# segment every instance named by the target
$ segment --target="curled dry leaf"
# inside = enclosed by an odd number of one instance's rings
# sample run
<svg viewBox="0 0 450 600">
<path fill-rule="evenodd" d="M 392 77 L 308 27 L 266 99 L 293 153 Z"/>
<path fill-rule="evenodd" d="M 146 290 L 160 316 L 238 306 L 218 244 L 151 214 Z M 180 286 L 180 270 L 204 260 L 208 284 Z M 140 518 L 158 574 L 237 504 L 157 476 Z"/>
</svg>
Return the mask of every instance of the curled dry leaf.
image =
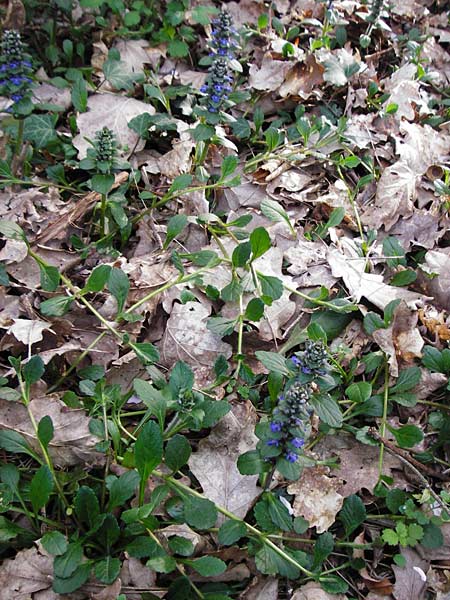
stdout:
<svg viewBox="0 0 450 600">
<path fill-rule="evenodd" d="M 305 468 L 299 480 L 289 485 L 287 489 L 289 494 L 294 494 L 295 498 L 293 508 L 295 516 L 301 516 L 309 522 L 310 527 L 316 527 L 317 533 L 321 533 L 325 531 L 335 522 L 337 514 L 343 506 L 344 497 L 337 491 L 341 486 L 342 481 L 328 476 L 328 468 L 321 466 L 310 468 Z"/>
<path fill-rule="evenodd" d="M 372 336 L 379 346 L 389 357 L 390 372 L 392 376 L 397 377 L 399 370 L 399 363 L 406 366 L 411 366 L 415 358 L 420 358 L 422 355 L 421 351 L 424 345 L 424 342 L 417 327 L 418 317 L 418 313 L 409 309 L 405 302 L 401 302 L 395 310 L 393 319 L 391 325 L 385 329 L 379 329 L 373 332 Z"/>
<path fill-rule="evenodd" d="M 347 600 L 347 596 L 340 594 L 330 594 L 321 588 L 320 584 L 315 582 L 308 582 L 307 584 L 297 589 L 292 596 L 290 600 Z"/>
<path fill-rule="evenodd" d="M 383 276 L 379 274 L 365 272 L 366 264 L 366 260 L 360 257 L 353 241 L 346 238 L 340 242 L 341 252 L 336 249 L 329 250 L 328 255 L 328 262 L 331 268 L 333 276 L 342 278 L 346 287 L 357 303 L 363 297 L 382 310 L 393 300 L 398 299 L 404 300 L 407 305 L 414 307 L 419 304 L 423 304 L 429 298 L 402 288 L 388 285 L 383 282 Z"/>
<path fill-rule="evenodd" d="M 46 600 L 55 600 L 60 596 L 51 590 L 53 575 L 53 558 L 44 551 L 40 551 L 35 547 L 20 551 L 16 555 L 14 559 L 6 559 L 0 567 L 0 600 L 28 600 L 35 597 L 37 593 L 46 594 L 42 596 Z M 76 597 L 81 599 L 83 595 L 78 593 Z"/>
<path fill-rule="evenodd" d="M 240 594 L 239 599 L 242 600 L 278 600 L 279 596 L 278 595 L 279 585 L 277 579 L 270 577 L 263 577 L 259 576 L 254 578 L 248 587 Z"/>
<path fill-rule="evenodd" d="M 249 401 L 248 403 L 236 405 L 220 422 L 212 431 L 209 437 L 200 442 L 198 451 L 190 456 L 189 465 L 191 470 L 200 483 L 206 496 L 211 500 L 221 505 L 231 512 L 240 517 L 244 517 L 256 498 L 262 493 L 262 489 L 257 486 L 258 475 L 244 476 L 239 473 L 236 464 L 238 456 L 248 450 L 254 449 L 258 440 L 254 433 L 254 427 L 256 420 L 256 412 Z"/>
<path fill-rule="evenodd" d="M 121 154 L 129 154 L 134 148 L 138 150 L 143 147 L 143 143 L 138 134 L 128 127 L 128 122 L 135 117 L 143 113 L 155 114 L 155 110 L 153 106 L 135 99 L 115 94 L 103 94 L 97 93 L 90 96 L 88 100 L 87 112 L 78 115 L 77 124 L 80 133 L 73 138 L 73 144 L 78 150 L 80 160 L 85 157 L 87 148 L 91 147 L 86 138 L 94 141 L 96 132 L 102 127 L 107 127 L 113 131 L 120 146 Z"/>
<path fill-rule="evenodd" d="M 260 69 L 254 64 L 250 66 L 249 75 L 249 85 L 257 90 L 266 91 L 275 91 L 280 87 L 284 80 L 286 74 L 291 67 L 291 63 L 287 61 L 273 60 L 270 54 L 266 54 L 263 58 Z"/>
<path fill-rule="evenodd" d="M 49 451 L 55 465 L 59 467 L 66 467 L 79 464 L 100 465 L 104 463 L 106 457 L 95 450 L 95 446 L 99 440 L 89 432 L 89 423 L 90 419 L 82 409 L 70 409 L 59 399 L 58 395 L 53 394 L 31 400 L 29 407 L 37 424 L 45 416 L 51 416 L 54 428 L 54 436 L 49 445 Z M 22 403 L 0 400 L 0 429 L 13 430 L 23 435 L 29 444 L 39 453 L 39 447 L 34 430 L 25 407 Z"/>
</svg>

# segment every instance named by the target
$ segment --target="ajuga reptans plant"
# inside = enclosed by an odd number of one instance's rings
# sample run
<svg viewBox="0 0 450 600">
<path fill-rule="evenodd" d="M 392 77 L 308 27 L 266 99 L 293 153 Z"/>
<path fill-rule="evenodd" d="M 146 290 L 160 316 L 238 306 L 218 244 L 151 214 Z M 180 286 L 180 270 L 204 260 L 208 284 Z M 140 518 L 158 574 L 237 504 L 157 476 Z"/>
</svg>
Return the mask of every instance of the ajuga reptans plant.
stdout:
<svg viewBox="0 0 450 600">
<path fill-rule="evenodd" d="M 8 108 L 8 112 L 16 112 L 16 105 L 31 96 L 32 72 L 33 72 L 31 58 L 24 51 L 24 46 L 19 32 L 15 30 L 5 30 L 2 37 L 1 46 L 0 69 L 0 95 L 10 99 L 14 104 Z"/>
<path fill-rule="evenodd" d="M 213 28 L 211 32 L 210 53 L 212 60 L 207 79 L 200 91 L 206 95 L 203 104 L 211 114 L 218 113 L 224 106 L 232 89 L 233 77 L 229 62 L 235 58 L 235 51 L 237 46 L 236 39 L 236 32 L 232 25 L 232 19 L 228 12 L 222 10 L 218 17 L 212 21 Z"/>
<path fill-rule="evenodd" d="M 311 400 L 314 395 L 320 393 L 321 378 L 326 375 L 329 369 L 326 349 L 321 341 L 312 341 L 308 340 L 303 351 L 296 353 L 291 359 L 290 366 L 291 375 L 278 396 L 277 402 L 268 421 L 259 423 L 255 431 L 259 439 L 257 446 L 257 452 L 269 471 L 277 470 L 288 479 L 296 479 L 301 473 L 301 463 L 300 459 L 305 445 L 311 434 L 311 418 L 313 411 Z M 266 481 L 266 489 L 270 484 L 271 474 Z"/>
</svg>

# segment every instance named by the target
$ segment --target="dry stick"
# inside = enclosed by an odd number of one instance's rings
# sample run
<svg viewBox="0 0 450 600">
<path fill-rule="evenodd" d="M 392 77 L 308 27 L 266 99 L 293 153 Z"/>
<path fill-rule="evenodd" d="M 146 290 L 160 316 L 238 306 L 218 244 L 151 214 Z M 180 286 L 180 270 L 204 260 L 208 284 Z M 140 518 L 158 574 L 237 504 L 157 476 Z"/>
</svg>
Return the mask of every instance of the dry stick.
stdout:
<svg viewBox="0 0 450 600">
<path fill-rule="evenodd" d="M 385 449 L 397 458 L 412 470 L 430 492 L 430 493 L 443 510 L 447 512 L 448 508 L 432 488 L 430 484 L 421 472 L 420 470 L 424 471 L 429 477 L 433 477 L 446 482 L 450 481 L 450 477 L 443 475 L 411 457 L 408 452 L 396 446 L 395 444 L 379 435 L 378 431 L 374 428 L 369 428 L 368 432 L 370 436 L 384 445 Z"/>
</svg>

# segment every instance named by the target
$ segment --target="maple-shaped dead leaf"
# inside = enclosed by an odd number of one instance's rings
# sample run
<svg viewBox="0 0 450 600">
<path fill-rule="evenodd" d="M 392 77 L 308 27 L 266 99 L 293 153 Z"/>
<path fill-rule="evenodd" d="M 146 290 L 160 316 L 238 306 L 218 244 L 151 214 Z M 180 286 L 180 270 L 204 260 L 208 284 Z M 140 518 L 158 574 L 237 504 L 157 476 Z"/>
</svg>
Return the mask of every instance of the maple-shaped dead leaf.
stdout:
<svg viewBox="0 0 450 600">
<path fill-rule="evenodd" d="M 54 436 L 49 445 L 49 452 L 55 465 L 59 467 L 66 467 L 79 464 L 100 465 L 104 463 L 105 456 L 95 450 L 95 446 L 100 440 L 89 432 L 90 419 L 82 409 L 69 409 L 59 398 L 57 394 L 53 394 L 31 400 L 29 407 L 37 424 L 45 416 L 50 416 L 52 420 L 54 429 Z M 0 429 L 6 429 L 13 430 L 23 435 L 29 444 L 38 452 L 40 448 L 26 408 L 22 403 L 0 400 Z"/>
<path fill-rule="evenodd" d="M 311 54 L 303 64 L 297 63 L 287 72 L 284 80 L 279 89 L 279 93 L 282 98 L 292 96 L 296 96 L 304 100 L 308 99 L 314 92 L 315 96 L 321 95 L 319 87 L 324 81 L 323 77 L 324 67 L 316 62 L 314 55 Z"/>
<path fill-rule="evenodd" d="M 337 490 L 341 487 L 342 481 L 328 476 L 329 468 L 322 466 L 318 466 L 310 468 L 305 468 L 299 480 L 289 485 L 287 489 L 289 494 L 294 494 L 295 498 L 293 506 L 294 516 L 303 516 L 309 523 L 310 527 L 316 527 L 317 533 L 323 533 L 335 522 L 336 516 L 342 507 L 344 498 Z"/>
<path fill-rule="evenodd" d="M 244 517 L 256 498 L 262 493 L 262 489 L 257 485 L 258 476 L 242 476 L 238 470 L 236 464 L 239 455 L 249 450 L 254 449 L 258 440 L 253 432 L 256 420 L 256 413 L 251 402 L 235 405 L 231 411 L 221 419 L 220 423 L 214 428 L 209 436 L 200 442 L 198 451 L 192 454 L 189 460 L 189 467 L 200 483 L 206 496 L 213 501 L 240 517 Z M 219 516 L 219 521 L 223 521 L 225 517 Z"/>
</svg>

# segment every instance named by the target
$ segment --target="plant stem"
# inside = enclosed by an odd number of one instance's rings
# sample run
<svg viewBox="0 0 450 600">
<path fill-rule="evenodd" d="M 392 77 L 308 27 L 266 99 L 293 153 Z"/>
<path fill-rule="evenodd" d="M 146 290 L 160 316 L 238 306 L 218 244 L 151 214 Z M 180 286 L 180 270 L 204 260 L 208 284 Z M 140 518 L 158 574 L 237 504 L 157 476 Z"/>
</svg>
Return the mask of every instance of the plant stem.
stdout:
<svg viewBox="0 0 450 600">
<path fill-rule="evenodd" d="M 12 159 L 12 167 L 13 167 L 12 171 L 14 176 L 16 176 L 20 168 L 19 159 L 23 143 L 24 123 L 24 119 L 19 119 L 18 121 L 17 136 L 14 148 Z"/>
<path fill-rule="evenodd" d="M 385 436 L 388 404 L 389 390 L 389 365 L 385 354 L 385 376 L 384 381 L 383 404 L 383 412 L 381 425 L 380 430 L 380 435 L 383 439 Z M 380 443 L 379 464 L 379 479 L 382 475 L 383 464 L 384 448 L 384 443 L 382 442 Z"/>
<path fill-rule="evenodd" d="M 101 237 L 105 236 L 106 232 L 105 229 L 106 215 L 107 199 L 107 195 L 105 194 L 101 194 L 101 206 L 100 225 Z"/>
</svg>

